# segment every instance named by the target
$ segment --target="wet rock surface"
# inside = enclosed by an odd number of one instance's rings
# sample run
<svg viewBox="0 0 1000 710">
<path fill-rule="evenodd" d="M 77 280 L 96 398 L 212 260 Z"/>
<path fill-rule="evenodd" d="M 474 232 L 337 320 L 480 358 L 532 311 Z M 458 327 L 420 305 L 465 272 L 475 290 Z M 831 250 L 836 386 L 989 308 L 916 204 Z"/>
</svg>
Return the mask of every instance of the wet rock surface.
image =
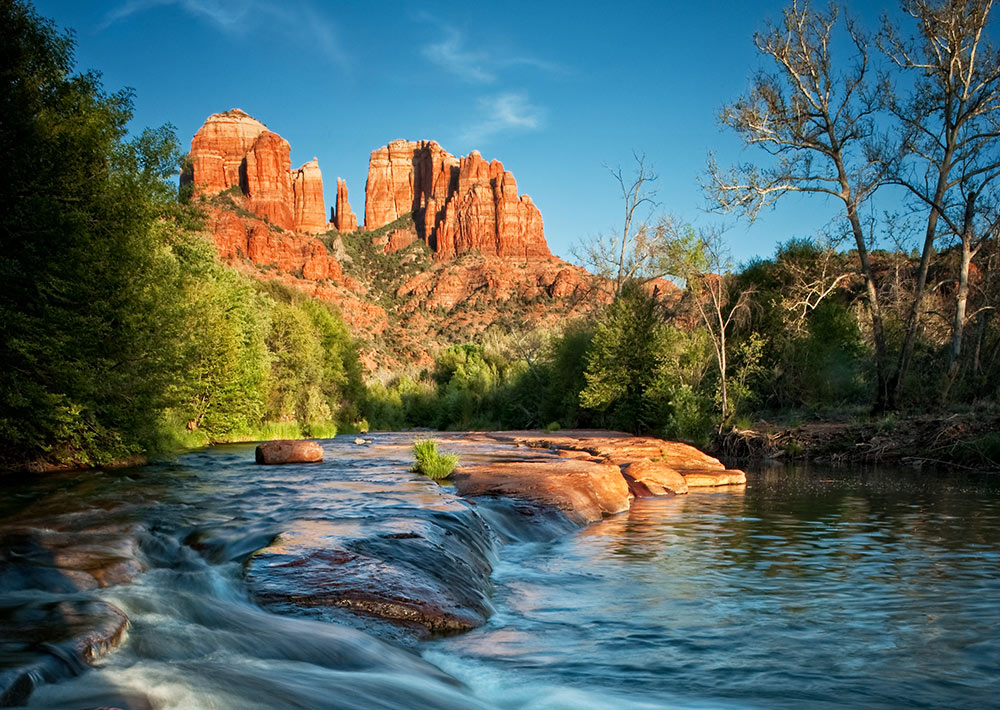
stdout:
<svg viewBox="0 0 1000 710">
<path fill-rule="evenodd" d="M 514 497 L 556 507 L 572 519 L 582 524 L 598 521 L 604 516 L 619 513 L 628 509 L 631 494 L 618 466 L 564 458 L 547 461 L 504 462 L 460 467 L 452 476 L 459 495 L 472 497 L 487 496 Z"/>
<path fill-rule="evenodd" d="M 98 597 L 100 590 L 131 581 L 146 569 L 140 551 L 141 540 L 149 534 L 146 526 L 134 520 L 129 506 L 114 508 L 107 499 L 90 500 L 96 507 L 86 507 L 86 497 L 96 489 L 91 484 L 61 487 L 62 480 L 76 480 L 72 473 L 52 476 L 52 493 L 37 502 L 21 495 L 24 488 L 17 484 L 5 486 L 6 499 L 0 509 L 0 707 L 24 704 L 37 686 L 81 674 L 92 664 L 118 647 L 125 637 L 130 620 L 122 610 Z"/>
<path fill-rule="evenodd" d="M 224 445 L 184 455 L 183 465 L 166 463 L 128 470 L 60 474 L 22 486 L 10 485 L 0 505 L 0 696 L 5 704 L 23 703 L 39 684 L 74 677 L 124 641 L 132 614 L 139 613 L 141 628 L 183 608 L 199 631 L 176 642 L 191 653 L 205 645 L 194 638 L 220 623 L 219 607 L 199 608 L 212 587 L 187 588 L 208 569 L 232 569 L 239 597 L 260 615 L 317 619 L 354 627 L 404 646 L 424 638 L 460 633 L 484 624 L 493 612 L 491 574 L 504 543 L 551 540 L 577 527 L 626 510 L 635 494 L 682 493 L 683 485 L 723 485 L 743 476 L 689 447 L 605 432 L 499 432 L 436 435 L 441 451 L 458 453 L 462 465 L 453 480 L 439 484 L 409 471 L 413 441 L 425 434 L 371 434 L 358 446 L 352 437 L 316 442 L 271 442 L 285 456 L 302 446 L 326 462 L 303 466 L 256 466 L 254 445 Z M 129 605 L 123 589 L 146 585 L 147 574 L 174 581 L 169 602 L 151 601 L 140 590 Z M 124 694 L 126 707 L 142 707 L 145 700 Z M 157 647 L 147 636 L 132 653 Z"/>
<path fill-rule="evenodd" d="M 268 465 L 274 465 L 296 463 L 315 463 L 323 461 L 323 449 L 317 442 L 311 441 L 289 440 L 276 440 L 263 443 L 257 446 L 255 452 L 255 459 L 257 464 Z"/>
<path fill-rule="evenodd" d="M 422 636 L 465 631 L 483 624 L 493 609 L 489 604 L 491 562 L 494 539 L 486 525 L 470 507 L 457 504 L 423 517 L 391 517 L 381 520 L 340 522 L 304 521 L 279 536 L 274 543 L 254 554 L 246 566 L 246 579 L 253 597 L 266 607 L 282 611 L 337 607 L 398 623 Z"/>
</svg>

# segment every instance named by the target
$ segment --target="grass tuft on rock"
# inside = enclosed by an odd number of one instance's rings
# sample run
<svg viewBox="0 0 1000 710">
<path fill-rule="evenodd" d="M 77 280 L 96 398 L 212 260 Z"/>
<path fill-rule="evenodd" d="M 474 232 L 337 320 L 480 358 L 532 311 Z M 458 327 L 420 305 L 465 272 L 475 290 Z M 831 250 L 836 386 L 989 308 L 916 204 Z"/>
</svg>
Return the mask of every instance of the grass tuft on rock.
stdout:
<svg viewBox="0 0 1000 710">
<path fill-rule="evenodd" d="M 438 480 L 446 478 L 451 474 L 458 462 L 458 455 L 450 453 L 445 454 L 438 452 L 436 441 L 428 439 L 414 442 L 413 450 L 415 461 L 410 470 L 421 473 L 432 479 Z"/>
</svg>

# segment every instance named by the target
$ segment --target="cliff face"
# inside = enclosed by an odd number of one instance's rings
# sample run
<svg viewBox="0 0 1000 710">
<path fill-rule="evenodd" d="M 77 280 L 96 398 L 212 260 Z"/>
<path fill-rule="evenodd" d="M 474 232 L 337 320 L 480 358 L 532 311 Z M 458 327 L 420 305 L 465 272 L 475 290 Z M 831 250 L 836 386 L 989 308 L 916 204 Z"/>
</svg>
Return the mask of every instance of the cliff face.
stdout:
<svg viewBox="0 0 1000 710">
<path fill-rule="evenodd" d="M 332 216 L 332 221 L 337 230 L 343 232 L 352 232 L 357 230 L 358 226 L 357 217 L 352 210 L 348 201 L 348 193 L 346 184 L 344 179 L 337 177 L 337 200 L 335 210 Z"/>
<path fill-rule="evenodd" d="M 243 187 L 241 173 L 245 172 L 245 159 L 258 136 L 266 130 L 265 126 L 239 109 L 232 110 L 210 116 L 192 139 L 190 157 L 192 164 L 191 180 L 196 194 L 212 195 L 235 186 Z"/>
<path fill-rule="evenodd" d="M 192 165 L 189 180 L 193 183 L 194 195 L 210 196 L 235 188 L 246 198 L 246 207 L 257 216 L 282 229 L 303 233 L 319 233 L 327 230 L 321 171 L 315 158 L 292 172 L 289 143 L 238 108 L 209 117 L 193 138 L 190 156 Z"/>
<path fill-rule="evenodd" d="M 326 209 L 324 201 L 322 175 L 315 157 L 297 170 L 292 172 L 292 191 L 294 203 L 294 215 L 295 221 L 294 230 L 298 232 L 315 233 L 326 231 L 329 227 L 326 220 Z"/>
<path fill-rule="evenodd" d="M 371 153 L 366 191 L 365 227 L 370 230 L 383 226 L 408 213 L 412 213 L 417 234 L 433 251 L 436 259 L 445 260 L 470 251 L 477 251 L 488 257 L 523 260 L 552 258 L 545 240 L 541 214 L 528 196 L 518 196 L 516 180 L 497 160 L 487 163 L 476 150 L 459 160 L 433 141 L 414 142 L 397 140 Z"/>
<path fill-rule="evenodd" d="M 487 162 L 475 151 L 460 160 L 432 141 L 395 141 L 371 154 L 366 190 L 365 231 L 358 231 L 358 218 L 349 205 L 346 182 L 338 178 L 336 204 L 327 223 L 321 171 L 315 158 L 296 170 L 291 168 L 289 143 L 239 108 L 210 116 L 191 141 L 191 171 L 181 178 L 193 186 L 193 194 L 207 210 L 207 223 L 222 259 L 257 278 L 278 281 L 339 305 L 355 336 L 366 342 L 364 361 L 371 371 L 394 371 L 403 365 L 431 365 L 430 352 L 455 342 L 467 342 L 513 314 L 529 327 L 546 328 L 582 313 L 605 297 L 592 291 L 589 273 L 552 256 L 546 244 L 540 212 L 528 196 L 519 196 L 516 180 L 498 161 Z"/>
</svg>

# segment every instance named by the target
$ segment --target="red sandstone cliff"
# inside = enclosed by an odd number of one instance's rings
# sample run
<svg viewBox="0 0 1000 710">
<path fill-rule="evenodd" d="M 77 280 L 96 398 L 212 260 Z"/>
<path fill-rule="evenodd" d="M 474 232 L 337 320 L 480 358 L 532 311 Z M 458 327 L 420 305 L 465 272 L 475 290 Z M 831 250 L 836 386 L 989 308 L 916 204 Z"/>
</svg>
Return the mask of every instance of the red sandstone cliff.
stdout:
<svg viewBox="0 0 1000 710">
<path fill-rule="evenodd" d="M 352 232 L 357 230 L 358 226 L 357 217 L 352 210 L 348 201 L 348 193 L 346 184 L 344 179 L 337 177 L 337 198 L 335 210 L 331 220 L 338 231 L 345 232 Z"/>
<path fill-rule="evenodd" d="M 412 211 L 417 235 L 433 249 L 436 258 L 442 261 L 469 251 L 478 251 L 486 256 L 523 260 L 552 258 L 545 240 L 541 214 L 528 196 L 518 196 L 516 180 L 498 161 L 486 162 L 476 150 L 459 160 L 433 141 L 412 142 L 397 140 L 371 153 L 366 191 L 365 228 L 374 230 Z"/>
<path fill-rule="evenodd" d="M 459 160 L 433 142 L 396 141 L 372 153 L 366 190 L 365 228 L 375 229 L 412 213 L 414 223 L 345 241 L 332 232 L 319 239 L 312 235 L 334 228 L 343 233 L 356 232 L 359 220 L 349 205 L 346 184 L 338 177 L 336 203 L 327 224 L 321 175 L 316 158 L 296 170 L 291 169 L 289 143 L 238 108 L 210 116 L 191 141 L 191 172 L 184 176 L 208 210 L 208 225 L 222 259 L 260 279 L 273 279 L 339 305 L 355 336 L 370 342 L 363 360 L 372 371 L 404 364 L 429 364 L 429 351 L 454 342 L 474 340 L 495 322 L 515 314 L 524 324 L 545 328 L 586 311 L 604 297 L 592 291 L 588 273 L 551 255 L 546 244 L 540 212 L 527 196 L 519 196 L 515 179 L 498 161 L 486 162 L 477 151 Z"/>
<path fill-rule="evenodd" d="M 328 230 L 321 173 L 316 158 L 294 171 L 290 168 L 290 145 L 281 136 L 266 129 L 264 125 L 238 108 L 209 117 L 193 138 L 190 154 L 191 174 L 185 178 L 193 183 L 194 195 L 210 196 L 235 187 L 247 200 L 247 209 L 274 225 L 284 229 L 302 233 L 315 233 Z"/>
<path fill-rule="evenodd" d="M 323 195 L 322 175 L 315 157 L 292 173 L 292 190 L 294 202 L 294 228 L 295 232 L 314 233 L 324 232 L 329 228 L 326 219 L 326 210 Z"/>
</svg>

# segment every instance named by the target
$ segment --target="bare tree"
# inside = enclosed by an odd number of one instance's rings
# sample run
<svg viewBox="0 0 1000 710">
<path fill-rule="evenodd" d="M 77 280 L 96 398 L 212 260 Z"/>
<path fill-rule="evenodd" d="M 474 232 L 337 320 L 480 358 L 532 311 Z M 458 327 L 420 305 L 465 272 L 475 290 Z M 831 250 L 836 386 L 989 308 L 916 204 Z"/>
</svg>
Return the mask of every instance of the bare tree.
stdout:
<svg viewBox="0 0 1000 710">
<path fill-rule="evenodd" d="M 783 12 L 783 22 L 754 35 L 757 49 L 772 62 L 771 70 L 757 73 L 747 94 L 722 110 L 721 122 L 736 131 L 748 146 L 756 146 L 773 158 L 761 164 L 748 163 L 724 172 L 710 156 L 706 191 L 719 210 L 740 212 L 752 221 L 762 209 L 789 194 L 816 194 L 830 196 L 840 202 L 855 242 L 866 294 L 876 355 L 878 388 L 876 410 L 886 406 L 889 386 L 884 318 L 860 210 L 880 185 L 892 163 L 887 142 L 876 131 L 875 118 L 880 106 L 877 92 L 873 91 L 867 41 L 850 19 L 844 22 L 853 50 L 845 72 L 836 71 L 832 52 L 840 13 L 834 5 L 823 11 L 812 10 L 807 3 L 796 0 Z"/>
<path fill-rule="evenodd" d="M 703 229 L 697 235 L 687 227 L 688 238 L 682 238 L 671 251 L 670 274 L 683 279 L 696 311 L 711 337 L 720 377 L 721 419 L 720 427 L 728 421 L 731 413 L 729 404 L 728 383 L 728 333 L 731 325 L 739 318 L 748 314 L 753 289 L 742 290 L 733 298 L 728 282 L 734 266 L 733 260 L 722 238 L 722 231 L 718 229 Z"/>
<path fill-rule="evenodd" d="M 652 185 L 658 177 L 646 163 L 645 154 L 634 153 L 635 167 L 632 175 L 626 176 L 621 167 L 613 168 L 605 165 L 619 185 L 624 213 L 621 232 L 600 234 L 574 247 L 573 252 L 576 259 L 610 286 L 614 296 L 619 295 L 625 283 L 632 281 L 649 281 L 666 275 L 669 267 L 667 257 L 672 239 L 680 227 L 679 221 L 670 216 L 660 217 L 653 223 L 652 212 L 657 205 L 655 200 L 656 192 Z"/>
<path fill-rule="evenodd" d="M 928 208 L 920 263 L 892 394 L 892 404 L 899 406 L 919 330 L 928 274 L 936 240 L 943 234 L 951 234 L 961 246 L 948 372 L 942 392 L 946 398 L 957 374 L 967 316 L 970 265 L 984 240 L 996 226 L 977 205 L 986 206 L 985 194 L 1000 174 L 1000 56 L 985 35 L 994 0 L 902 0 L 903 10 L 915 20 L 919 33 L 915 39 L 904 38 L 885 16 L 878 46 L 905 73 L 915 75 L 912 91 L 903 99 L 887 91 L 888 106 L 903 128 L 902 148 L 906 157 L 894 180 Z"/>
<path fill-rule="evenodd" d="M 780 247 L 775 263 L 785 282 L 777 301 L 780 306 L 791 314 L 788 323 L 793 331 L 802 334 L 806 329 L 809 315 L 825 300 L 838 291 L 852 275 L 851 270 L 844 271 L 844 259 L 838 254 L 834 245 L 838 240 L 824 239 L 793 240 Z"/>
</svg>

